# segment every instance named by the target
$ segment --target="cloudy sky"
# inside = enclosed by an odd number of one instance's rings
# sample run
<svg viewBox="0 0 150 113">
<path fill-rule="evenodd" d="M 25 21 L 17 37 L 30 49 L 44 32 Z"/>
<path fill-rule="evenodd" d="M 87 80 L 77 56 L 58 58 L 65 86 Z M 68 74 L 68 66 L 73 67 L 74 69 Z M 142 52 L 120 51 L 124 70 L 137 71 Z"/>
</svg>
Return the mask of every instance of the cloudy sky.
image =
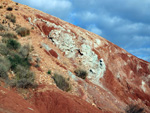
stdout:
<svg viewBox="0 0 150 113">
<path fill-rule="evenodd" d="M 117 45 L 123 48 L 134 55 L 145 60 L 150 61 L 150 7 L 150 0 L 97 0 L 13 0 L 13 1 L 24 4 L 55 16 L 60 18 L 71 23 L 81 27 L 97 34 L 103 37 Z"/>
</svg>

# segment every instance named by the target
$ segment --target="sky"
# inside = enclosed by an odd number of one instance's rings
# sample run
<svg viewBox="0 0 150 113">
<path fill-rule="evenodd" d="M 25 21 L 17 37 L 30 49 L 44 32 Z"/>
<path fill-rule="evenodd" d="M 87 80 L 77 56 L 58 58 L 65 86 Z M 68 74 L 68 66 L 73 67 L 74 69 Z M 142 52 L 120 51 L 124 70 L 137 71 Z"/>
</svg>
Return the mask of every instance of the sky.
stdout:
<svg viewBox="0 0 150 113">
<path fill-rule="evenodd" d="M 103 37 L 122 48 L 126 50 L 130 53 L 138 57 L 150 62 L 150 8 L 150 0 L 12 0 L 19 3 L 24 4 L 37 9 L 54 16 L 85 29 L 95 33 Z"/>
</svg>

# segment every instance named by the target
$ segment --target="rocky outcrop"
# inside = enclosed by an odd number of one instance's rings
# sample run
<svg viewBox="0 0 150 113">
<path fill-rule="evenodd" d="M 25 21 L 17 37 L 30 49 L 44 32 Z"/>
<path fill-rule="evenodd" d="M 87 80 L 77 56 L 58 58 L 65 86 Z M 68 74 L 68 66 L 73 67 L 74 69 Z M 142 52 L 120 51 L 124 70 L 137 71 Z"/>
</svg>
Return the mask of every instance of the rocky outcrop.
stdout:
<svg viewBox="0 0 150 113">
<path fill-rule="evenodd" d="M 87 112 L 91 113 L 102 112 L 124 112 L 126 107 L 131 104 L 137 104 L 144 109 L 146 113 L 150 112 L 150 63 L 147 62 L 132 55 L 123 49 L 117 46 L 103 38 L 97 35 L 78 27 L 61 20 L 57 18 L 26 6 L 19 4 L 18 11 L 11 11 L 17 16 L 17 24 L 24 26 L 28 28 L 32 28 L 30 37 L 19 37 L 19 41 L 22 43 L 31 43 L 34 48 L 33 53 L 37 54 L 40 58 L 40 67 L 42 71 L 37 70 L 37 68 L 32 67 L 32 69 L 36 75 L 36 79 L 37 83 L 41 84 L 45 84 L 47 90 L 43 90 L 37 89 L 34 93 L 33 99 L 35 103 L 32 105 L 35 105 L 39 112 L 43 112 L 48 113 L 52 108 L 52 112 L 60 112 Z M 51 68 L 52 74 L 56 72 L 62 74 L 68 81 L 71 85 L 71 91 L 67 93 L 60 90 L 55 87 L 50 87 L 56 85 L 51 77 L 46 74 L 49 69 Z M 81 68 L 85 70 L 88 74 L 87 78 L 84 80 L 76 76 L 75 77 L 74 69 Z M 7 13 L 4 10 L 3 13 Z M 7 1 L 2 0 L 3 2 Z M 11 5 L 15 7 L 17 6 Z M 14 4 L 13 2 L 10 3 Z"/>
<path fill-rule="evenodd" d="M 85 69 L 88 73 L 87 79 L 88 83 L 75 76 L 72 72 L 74 70 L 68 70 L 72 78 L 82 87 L 84 95 L 88 95 L 84 99 L 89 102 L 94 103 L 96 106 L 104 109 L 105 107 L 110 111 L 116 110 L 121 111 L 129 104 L 133 103 L 136 104 L 141 104 L 142 106 L 149 105 L 149 96 L 148 96 L 150 88 L 149 87 L 149 80 L 144 79 L 150 75 L 150 67 L 149 69 L 150 64 L 147 62 L 137 58 L 129 53 L 108 41 L 103 38 L 93 34 L 87 31 L 74 26 L 73 27 L 65 22 L 56 20 L 57 21 L 52 23 L 54 24 L 50 24 L 52 19 L 56 17 L 49 16 L 45 19 L 46 16 L 42 16 L 36 15 L 39 20 L 46 22 L 41 25 L 51 27 L 46 30 L 47 34 L 45 34 L 56 47 L 64 53 L 64 56 L 71 60 L 75 63 L 77 67 L 81 67 Z M 104 95 L 110 95 L 99 99 L 98 97 L 101 92 L 105 92 Z M 102 101 L 107 104 L 105 105 L 98 101 Z M 35 25 L 38 25 L 39 22 L 35 22 Z M 146 98 L 143 98 L 142 95 L 145 95 Z M 83 81 L 81 85 L 79 81 Z M 40 30 L 44 32 L 44 29 Z M 96 90 L 95 87 L 99 87 Z M 108 106 L 109 103 L 111 103 L 109 107 Z M 90 91 L 94 89 L 94 91 Z M 42 27 L 45 28 L 47 27 Z"/>
</svg>

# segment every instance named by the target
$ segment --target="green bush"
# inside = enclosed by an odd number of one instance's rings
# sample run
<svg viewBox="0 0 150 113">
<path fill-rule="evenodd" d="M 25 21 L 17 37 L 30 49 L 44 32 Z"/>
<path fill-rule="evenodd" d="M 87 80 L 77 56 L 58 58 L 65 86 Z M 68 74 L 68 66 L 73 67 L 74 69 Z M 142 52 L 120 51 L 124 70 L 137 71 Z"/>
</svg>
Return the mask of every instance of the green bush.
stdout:
<svg viewBox="0 0 150 113">
<path fill-rule="evenodd" d="M 15 53 L 11 53 L 8 57 L 9 60 L 11 64 L 11 69 L 14 69 L 12 70 L 16 69 L 17 65 L 20 65 L 24 67 L 25 68 L 29 68 L 30 67 L 30 63 L 28 59 L 29 58 L 22 58 L 19 54 Z"/>
<path fill-rule="evenodd" d="M 59 88 L 64 91 L 69 91 L 70 89 L 70 85 L 63 76 L 60 75 L 55 73 L 53 77 L 52 77 L 54 80 L 58 88 Z"/>
<path fill-rule="evenodd" d="M 30 30 L 24 27 L 21 27 L 16 30 L 17 34 L 21 36 L 22 37 L 29 35 L 30 35 Z"/>
<path fill-rule="evenodd" d="M 29 88 L 33 88 L 35 85 L 34 81 L 35 79 L 34 73 L 32 72 L 28 69 L 27 69 L 20 65 L 18 65 L 15 70 L 16 79 L 15 83 L 16 82 L 15 86 L 16 84 L 16 87 L 21 88 L 26 88 L 24 89 Z"/>
<path fill-rule="evenodd" d="M 5 29 L 5 28 L 1 23 L 0 25 L 0 31 L 6 30 Z"/>
<path fill-rule="evenodd" d="M 2 57 L 0 57 L 0 77 L 3 78 L 8 78 L 8 77 L 7 73 L 10 68 L 10 62 L 6 59 Z"/>
<path fill-rule="evenodd" d="M 25 45 L 20 48 L 19 53 L 22 57 L 27 58 L 29 55 L 29 53 L 31 50 L 29 43 L 28 45 Z"/>
<path fill-rule="evenodd" d="M 17 37 L 14 33 L 6 32 L 5 33 L 1 33 L 0 35 L 4 38 L 12 38 L 17 39 Z"/>
<path fill-rule="evenodd" d="M 126 108 L 125 112 L 126 110 L 126 113 L 145 113 L 144 110 L 144 108 L 141 108 L 137 105 L 130 105 Z"/>
<path fill-rule="evenodd" d="M 47 74 L 51 75 L 51 70 L 48 70 Z"/>
<path fill-rule="evenodd" d="M 15 78 L 11 79 L 8 83 L 11 87 L 23 88 L 24 89 L 32 88 L 36 88 L 37 86 L 37 84 L 33 81 L 29 79 L 23 78 L 22 78 L 18 80 Z"/>
<path fill-rule="evenodd" d="M 36 84 L 30 80 L 28 79 L 23 78 L 19 80 L 18 80 L 16 84 L 17 89 L 18 88 L 22 88 L 26 89 L 31 88 L 35 88 L 36 86 Z"/>
<path fill-rule="evenodd" d="M 0 64 L 4 64 L 7 68 L 7 72 L 9 70 L 11 65 L 9 60 L 6 58 L 1 56 L 0 59 Z"/>
<path fill-rule="evenodd" d="M 6 19 L 10 20 L 12 23 L 16 23 L 16 16 L 11 13 L 12 14 L 6 15 Z"/>
<path fill-rule="evenodd" d="M 3 55 L 8 55 L 9 51 L 9 50 L 6 46 L 6 44 L 2 43 L 0 43 L 0 54 Z"/>
<path fill-rule="evenodd" d="M 21 45 L 20 44 L 19 42 L 13 39 L 8 39 L 7 43 L 6 44 L 9 49 L 14 49 L 15 50 L 19 49 Z"/>
<path fill-rule="evenodd" d="M 38 85 L 34 83 L 35 78 L 34 73 L 29 70 L 29 68 L 31 65 L 29 61 L 30 60 L 29 56 L 30 57 L 29 53 L 31 50 L 30 46 L 28 45 L 21 46 L 21 44 L 15 40 L 11 38 L 3 38 L 5 43 L 1 43 L 0 41 L 0 78 L 4 78 L 2 80 L 4 79 L 6 83 L 13 87 L 22 88 L 26 88 L 24 89 L 30 88 L 34 88 Z M 7 74 L 10 69 L 15 73 L 15 77 L 13 79 L 9 79 L 8 74 Z M 3 57 L 1 56 L 2 54 L 3 56 Z M 21 47 L 20 49 L 18 48 Z"/>
<path fill-rule="evenodd" d="M 34 73 L 32 72 L 28 69 L 21 65 L 17 65 L 17 66 L 14 72 L 15 72 L 17 80 L 24 78 L 27 79 L 31 79 L 29 80 L 34 81 Z"/>
<path fill-rule="evenodd" d="M 81 69 L 78 69 L 74 71 L 76 75 L 77 76 L 83 79 L 85 79 L 87 75 L 87 72 L 86 71 Z"/>
<path fill-rule="evenodd" d="M 7 67 L 5 65 L 0 63 L 0 77 L 3 78 L 8 78 L 7 71 Z"/>
</svg>

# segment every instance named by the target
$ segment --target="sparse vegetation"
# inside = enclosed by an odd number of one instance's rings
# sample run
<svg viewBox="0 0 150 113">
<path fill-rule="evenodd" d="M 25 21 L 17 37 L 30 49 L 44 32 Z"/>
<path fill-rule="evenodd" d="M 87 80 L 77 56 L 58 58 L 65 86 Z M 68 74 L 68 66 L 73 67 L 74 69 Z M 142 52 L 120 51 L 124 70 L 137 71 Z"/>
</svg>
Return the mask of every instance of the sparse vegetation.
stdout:
<svg viewBox="0 0 150 113">
<path fill-rule="evenodd" d="M 22 37 L 26 37 L 24 36 L 30 35 L 30 30 L 24 27 L 21 27 L 16 30 L 17 34 L 21 36 Z"/>
<path fill-rule="evenodd" d="M 69 91 L 70 89 L 70 85 L 63 76 L 55 73 L 53 77 L 52 77 L 54 80 L 57 86 L 58 87 L 62 90 L 65 91 Z"/>
<path fill-rule="evenodd" d="M 125 112 L 126 110 L 126 113 L 145 113 L 144 110 L 144 108 L 141 108 L 137 105 L 130 105 L 126 108 Z"/>
<path fill-rule="evenodd" d="M 11 69 L 14 69 L 12 70 L 16 69 L 17 65 L 20 65 L 24 67 L 25 68 L 29 68 L 30 66 L 30 64 L 28 58 L 21 57 L 18 53 L 13 53 L 9 56 L 8 57 L 9 61 L 10 59 L 11 65 Z"/>
<path fill-rule="evenodd" d="M 0 77 L 3 78 L 8 78 L 8 77 L 7 73 L 10 68 L 10 64 L 9 60 L 5 59 L 7 58 L 0 57 Z"/>
<path fill-rule="evenodd" d="M 16 77 L 14 78 L 17 80 L 14 80 L 13 86 L 15 86 L 19 88 L 23 88 L 28 89 L 26 88 L 31 88 L 35 87 L 36 84 L 34 82 L 34 73 L 32 72 L 28 69 L 27 69 L 24 67 L 20 65 L 17 65 L 16 69 L 15 70 Z"/>
<path fill-rule="evenodd" d="M 19 53 L 22 57 L 27 58 L 29 55 L 30 50 L 31 52 L 31 48 L 29 44 L 27 45 L 25 45 L 20 48 Z"/>
<path fill-rule="evenodd" d="M 48 70 L 47 74 L 51 75 L 51 70 Z"/>
<path fill-rule="evenodd" d="M 4 32 L 6 33 L 1 33 L 0 36 L 4 37 L 5 38 L 12 38 L 17 39 L 17 37 L 14 33 L 8 32 Z"/>
<path fill-rule="evenodd" d="M 16 23 L 16 16 L 11 13 L 12 14 L 6 15 L 6 19 L 10 20 L 12 23 Z"/>
<path fill-rule="evenodd" d="M 8 78 L 7 72 L 7 68 L 4 64 L 0 64 L 0 77 L 3 78 Z"/>
<path fill-rule="evenodd" d="M 2 39 L 2 41 L 0 43 L 0 78 L 7 81 L 8 84 L 13 87 L 22 88 L 26 88 L 24 89 L 31 88 L 35 88 L 37 86 L 34 81 L 34 73 L 30 71 L 30 65 L 31 67 L 30 60 L 31 59 L 29 54 L 31 50 L 30 46 L 28 45 L 21 46 L 21 45 L 17 40 L 13 39 L 16 38 L 15 35 L 10 34 L 12 33 L 3 33 L 2 35 L 1 33 Z M 9 72 L 13 71 L 15 76 L 14 77 L 10 79 L 8 76 L 8 72 L 11 73 Z"/>
<path fill-rule="evenodd" d="M 73 72 L 75 72 L 76 76 L 81 77 L 79 78 L 85 79 L 87 75 L 87 72 L 85 70 L 81 69 L 77 69 Z"/>
<path fill-rule="evenodd" d="M 7 43 L 6 44 L 9 49 L 14 49 L 15 50 L 19 49 L 20 45 L 21 46 L 19 42 L 13 39 L 8 39 Z"/>
<path fill-rule="evenodd" d="M 1 43 L 0 44 L 0 54 L 3 55 L 8 55 L 9 51 L 9 50 L 6 45 L 7 44 Z"/>
<path fill-rule="evenodd" d="M 0 25 L 0 31 L 6 30 L 5 29 L 5 28 L 1 23 Z"/>
</svg>

